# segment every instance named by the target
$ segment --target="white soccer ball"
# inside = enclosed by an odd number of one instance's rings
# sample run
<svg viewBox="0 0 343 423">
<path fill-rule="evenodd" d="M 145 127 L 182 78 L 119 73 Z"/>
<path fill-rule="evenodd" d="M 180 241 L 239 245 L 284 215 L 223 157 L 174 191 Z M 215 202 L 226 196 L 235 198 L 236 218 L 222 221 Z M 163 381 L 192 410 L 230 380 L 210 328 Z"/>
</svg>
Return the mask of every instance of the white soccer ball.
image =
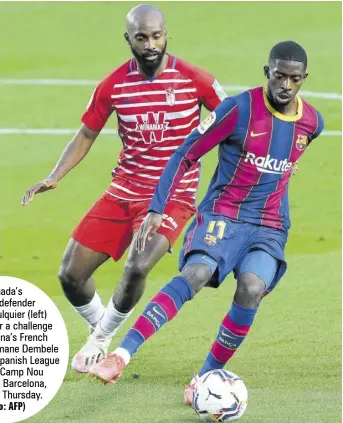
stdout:
<svg viewBox="0 0 343 423">
<path fill-rule="evenodd" d="M 213 370 L 201 376 L 197 382 L 193 397 L 193 407 L 202 420 L 212 422 L 228 422 L 238 420 L 244 413 L 247 407 L 248 396 L 248 392 L 243 380 L 233 373 L 226 370 Z"/>
</svg>

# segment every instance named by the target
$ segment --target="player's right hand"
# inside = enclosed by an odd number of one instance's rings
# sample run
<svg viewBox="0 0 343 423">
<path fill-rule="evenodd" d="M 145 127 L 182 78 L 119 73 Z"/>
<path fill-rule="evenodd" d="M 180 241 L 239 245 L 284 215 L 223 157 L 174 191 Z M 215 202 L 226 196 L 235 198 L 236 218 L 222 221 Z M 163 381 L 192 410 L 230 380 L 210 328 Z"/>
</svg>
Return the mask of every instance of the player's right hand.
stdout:
<svg viewBox="0 0 343 423">
<path fill-rule="evenodd" d="M 293 163 L 292 168 L 292 175 L 296 175 L 299 170 L 299 166 L 298 161 L 297 161 Z"/>
<path fill-rule="evenodd" d="M 143 221 L 138 231 L 136 241 L 136 249 L 139 254 L 143 252 L 145 248 L 146 240 L 150 240 L 157 231 L 161 225 L 164 217 L 160 214 L 153 212 L 149 212 Z"/>
<path fill-rule="evenodd" d="M 29 189 L 25 192 L 21 202 L 21 205 L 25 206 L 29 204 L 32 200 L 35 194 L 41 193 L 52 189 L 55 189 L 57 185 L 57 181 L 51 178 L 47 178 L 35 184 Z"/>
</svg>

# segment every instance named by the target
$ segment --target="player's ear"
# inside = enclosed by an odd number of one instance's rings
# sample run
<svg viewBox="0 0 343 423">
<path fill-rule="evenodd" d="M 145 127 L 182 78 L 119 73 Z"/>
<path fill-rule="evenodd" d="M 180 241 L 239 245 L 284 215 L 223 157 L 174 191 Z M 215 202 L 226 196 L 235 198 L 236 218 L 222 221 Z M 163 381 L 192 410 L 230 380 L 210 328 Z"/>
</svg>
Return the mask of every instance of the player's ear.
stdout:
<svg viewBox="0 0 343 423">
<path fill-rule="evenodd" d="M 264 75 L 265 75 L 268 80 L 270 76 L 269 71 L 269 66 L 265 65 L 264 68 Z"/>
<path fill-rule="evenodd" d="M 128 44 L 131 45 L 130 39 L 128 34 L 126 31 L 124 34 L 124 37 Z"/>
<path fill-rule="evenodd" d="M 303 79 L 306 79 L 308 77 L 308 73 L 305 73 Z"/>
</svg>

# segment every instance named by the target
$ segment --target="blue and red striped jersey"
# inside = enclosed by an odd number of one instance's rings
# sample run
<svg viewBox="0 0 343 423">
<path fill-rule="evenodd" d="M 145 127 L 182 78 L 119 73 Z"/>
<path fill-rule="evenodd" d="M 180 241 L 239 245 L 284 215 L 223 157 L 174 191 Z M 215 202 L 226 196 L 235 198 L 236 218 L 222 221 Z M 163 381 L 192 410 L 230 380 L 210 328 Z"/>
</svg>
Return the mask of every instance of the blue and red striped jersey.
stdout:
<svg viewBox="0 0 343 423">
<path fill-rule="evenodd" d="M 162 175 L 148 210 L 162 214 L 166 204 L 173 194 L 184 174 L 198 159 L 219 144 L 218 164 L 205 197 L 199 206 L 199 212 L 212 211 L 227 217 L 255 224 L 286 230 L 290 227 L 288 196 L 288 183 L 291 177 L 293 164 L 298 160 L 312 140 L 322 132 L 324 125 L 321 114 L 298 96 L 298 105 L 297 114 L 293 116 L 286 116 L 274 110 L 268 101 L 264 88 L 257 87 L 225 100 L 187 137 L 185 141 L 174 153 Z"/>
</svg>

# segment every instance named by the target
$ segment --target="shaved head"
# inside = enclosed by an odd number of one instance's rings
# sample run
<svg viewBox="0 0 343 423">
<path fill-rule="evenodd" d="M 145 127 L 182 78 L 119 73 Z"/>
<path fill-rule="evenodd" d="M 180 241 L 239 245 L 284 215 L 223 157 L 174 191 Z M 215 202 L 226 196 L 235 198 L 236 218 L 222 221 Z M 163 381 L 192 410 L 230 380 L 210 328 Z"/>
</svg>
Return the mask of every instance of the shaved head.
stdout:
<svg viewBox="0 0 343 423">
<path fill-rule="evenodd" d="M 165 26 L 164 17 L 162 11 L 158 8 L 152 5 L 144 4 L 135 7 L 130 10 L 127 15 L 126 20 L 126 27 L 129 34 L 138 30 L 142 26 L 148 26 L 146 25 L 154 21 L 154 24 L 165 30 Z"/>
<path fill-rule="evenodd" d="M 126 19 L 126 29 L 125 38 L 129 45 L 133 54 L 137 61 L 140 72 L 149 77 L 151 77 L 159 73 L 166 64 L 169 56 L 165 55 L 167 45 L 166 38 L 166 30 L 163 13 L 156 6 L 144 4 L 135 7 L 128 12 Z"/>
</svg>

